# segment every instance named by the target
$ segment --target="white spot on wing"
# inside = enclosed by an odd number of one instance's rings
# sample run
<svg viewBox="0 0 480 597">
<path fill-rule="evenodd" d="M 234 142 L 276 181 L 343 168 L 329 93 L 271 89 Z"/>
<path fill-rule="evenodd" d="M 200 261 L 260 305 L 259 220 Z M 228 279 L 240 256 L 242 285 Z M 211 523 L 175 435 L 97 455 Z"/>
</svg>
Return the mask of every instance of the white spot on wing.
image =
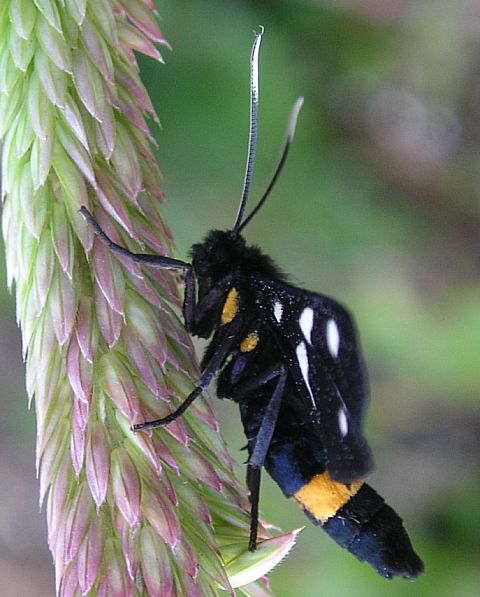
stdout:
<svg viewBox="0 0 480 597">
<path fill-rule="evenodd" d="M 282 318 L 283 312 L 283 304 L 278 301 L 276 301 L 274 305 L 274 316 L 278 323 L 280 323 Z"/>
<path fill-rule="evenodd" d="M 339 330 L 335 320 L 330 318 L 327 322 L 326 327 L 326 334 L 327 344 L 330 354 L 335 358 L 338 356 L 340 340 Z"/>
<path fill-rule="evenodd" d="M 312 308 L 306 307 L 302 312 L 299 321 L 300 327 L 305 338 L 310 345 L 311 343 L 311 334 L 313 327 L 313 320 L 314 312 Z"/>
<path fill-rule="evenodd" d="M 316 410 L 316 405 L 313 394 L 310 384 L 308 375 L 309 369 L 308 355 L 305 343 L 301 342 L 296 349 L 296 354 L 300 369 L 308 391 L 313 405 Z"/>
<path fill-rule="evenodd" d="M 338 412 L 338 419 L 339 429 L 342 436 L 343 437 L 347 436 L 348 430 L 348 422 L 346 414 L 344 409 L 340 408 Z"/>
</svg>

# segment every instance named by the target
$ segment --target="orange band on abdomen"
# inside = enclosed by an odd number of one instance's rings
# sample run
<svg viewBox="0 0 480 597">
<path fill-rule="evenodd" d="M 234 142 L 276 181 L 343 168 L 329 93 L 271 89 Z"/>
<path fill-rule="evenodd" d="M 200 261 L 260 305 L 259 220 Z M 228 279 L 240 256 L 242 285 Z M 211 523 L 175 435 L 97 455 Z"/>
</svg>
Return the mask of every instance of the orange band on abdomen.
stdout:
<svg viewBox="0 0 480 597">
<path fill-rule="evenodd" d="M 352 496 L 356 494 L 364 482 L 360 480 L 347 485 L 332 480 L 328 473 L 325 472 L 314 477 L 293 495 L 294 499 L 310 514 L 323 524 L 338 511 Z"/>
</svg>

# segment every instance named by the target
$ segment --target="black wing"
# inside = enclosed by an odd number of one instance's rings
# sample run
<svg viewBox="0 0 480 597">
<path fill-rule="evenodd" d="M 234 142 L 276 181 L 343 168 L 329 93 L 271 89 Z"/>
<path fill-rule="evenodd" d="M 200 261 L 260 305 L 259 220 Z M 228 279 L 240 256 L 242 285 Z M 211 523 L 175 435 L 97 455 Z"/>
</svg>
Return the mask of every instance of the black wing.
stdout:
<svg viewBox="0 0 480 597">
<path fill-rule="evenodd" d="M 367 381 L 359 344 L 353 320 L 345 308 L 330 298 L 277 281 L 260 277 L 252 277 L 251 281 L 259 295 L 266 317 L 266 321 L 278 344 L 302 400 L 303 407 L 314 422 L 324 451 L 327 471 L 333 479 L 347 484 L 364 476 L 372 469 L 372 456 L 362 433 L 363 416 L 368 396 Z"/>
</svg>

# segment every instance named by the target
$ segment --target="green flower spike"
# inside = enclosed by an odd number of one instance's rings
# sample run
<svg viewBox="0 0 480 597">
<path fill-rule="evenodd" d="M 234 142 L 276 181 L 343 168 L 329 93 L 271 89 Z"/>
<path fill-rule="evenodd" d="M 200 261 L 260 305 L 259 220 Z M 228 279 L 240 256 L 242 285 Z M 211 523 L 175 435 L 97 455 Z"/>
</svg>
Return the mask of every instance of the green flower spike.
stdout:
<svg viewBox="0 0 480 597">
<path fill-rule="evenodd" d="M 249 506 L 207 401 L 198 401 L 179 421 L 152 433 L 131 433 L 131 424 L 166 415 L 185 398 L 199 374 L 190 340 L 180 320 L 178 280 L 171 272 L 142 269 L 130 262 L 113 257 L 95 237 L 78 210 L 86 205 L 113 240 L 133 250 L 172 255 L 171 235 L 160 214 L 163 195 L 158 183 L 158 170 L 149 143 L 153 140 L 144 117 L 157 118 L 139 76 L 134 51 L 162 60 L 156 44 L 168 46 L 157 26 L 156 15 L 151 0 L 6 0 L 0 3 L 0 137 L 3 141 L 2 170 L 3 223 L 9 287 L 15 282 L 18 320 L 21 327 L 29 398 L 35 401 L 38 428 L 36 457 L 40 486 L 40 503 L 46 502 L 48 542 L 55 563 L 56 589 L 58 595 L 133 596 L 216 595 L 220 587 L 233 594 L 233 587 L 251 583 L 242 592 L 247 595 L 270 595 L 265 579 L 254 583 L 284 556 L 294 543 L 296 532 L 272 539 L 266 528 L 259 528 L 259 549 L 248 554 Z"/>
</svg>

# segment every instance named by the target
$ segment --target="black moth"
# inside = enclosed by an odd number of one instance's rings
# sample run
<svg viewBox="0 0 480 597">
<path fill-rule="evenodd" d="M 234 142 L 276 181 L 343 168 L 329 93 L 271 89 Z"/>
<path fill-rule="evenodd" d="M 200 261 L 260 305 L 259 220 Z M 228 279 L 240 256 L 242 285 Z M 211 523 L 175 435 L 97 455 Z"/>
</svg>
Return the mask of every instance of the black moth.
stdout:
<svg viewBox="0 0 480 597">
<path fill-rule="evenodd" d="M 379 574 L 387 578 L 397 575 L 412 579 L 423 571 L 423 563 L 414 551 L 400 518 L 363 479 L 372 468 L 371 454 L 362 432 L 362 422 L 367 396 L 366 378 L 354 324 L 346 309 L 328 297 L 291 286 L 271 259 L 255 246 L 248 246 L 240 233 L 263 204 L 282 169 L 293 135 L 302 97 L 297 100 L 291 115 L 285 143 L 268 188 L 249 216 L 243 219 L 254 164 L 258 106 L 258 54 L 262 33 L 256 35 L 251 54 L 251 110 L 249 148 L 244 186 L 238 214 L 233 229 L 225 231 L 212 230 L 203 242 L 192 246 L 192 264 L 167 257 L 132 253 L 114 243 L 105 235 L 86 208 L 81 210 L 102 241 L 114 252 L 150 266 L 183 270 L 185 282 L 183 313 L 186 328 L 190 334 L 205 338 L 213 335 L 202 362 L 202 373 L 196 388 L 178 409 L 165 418 L 136 425 L 134 431 L 165 425 L 181 416 L 218 373 L 217 395 L 238 402 L 248 445 L 247 482 L 250 492 L 251 512 L 250 551 L 256 548 L 261 470 L 265 468 L 287 497 L 293 497 L 313 522 L 320 525 L 336 542 L 361 560 L 370 563 Z"/>
</svg>

